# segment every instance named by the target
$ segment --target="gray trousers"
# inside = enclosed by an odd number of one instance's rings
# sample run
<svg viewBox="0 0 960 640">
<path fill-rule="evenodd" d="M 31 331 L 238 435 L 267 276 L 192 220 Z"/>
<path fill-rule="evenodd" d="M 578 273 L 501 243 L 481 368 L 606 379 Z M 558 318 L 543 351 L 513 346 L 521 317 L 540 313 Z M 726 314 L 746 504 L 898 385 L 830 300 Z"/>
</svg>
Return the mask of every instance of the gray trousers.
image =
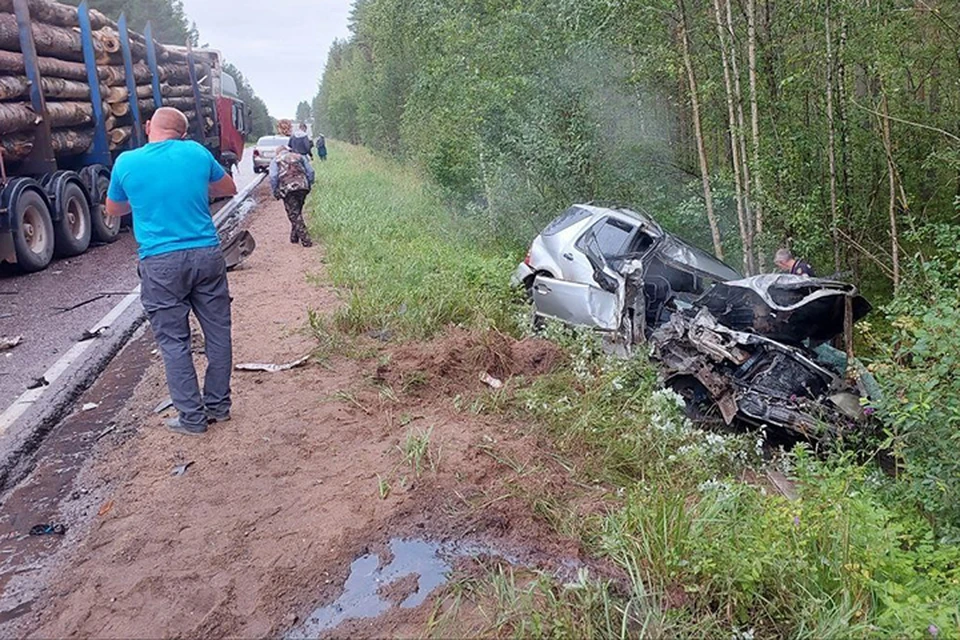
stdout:
<svg viewBox="0 0 960 640">
<path fill-rule="evenodd" d="M 206 427 L 208 414 L 221 417 L 229 414 L 231 407 L 232 340 L 231 333 L 231 304 L 222 249 L 218 247 L 184 250 L 146 258 L 140 262 L 141 299 L 164 361 L 168 386 L 174 405 L 179 412 L 182 425 L 195 428 Z M 191 334 L 189 315 L 191 309 L 199 320 L 205 340 L 205 349 L 208 362 L 203 395 L 200 391 L 191 352 Z"/>
</svg>

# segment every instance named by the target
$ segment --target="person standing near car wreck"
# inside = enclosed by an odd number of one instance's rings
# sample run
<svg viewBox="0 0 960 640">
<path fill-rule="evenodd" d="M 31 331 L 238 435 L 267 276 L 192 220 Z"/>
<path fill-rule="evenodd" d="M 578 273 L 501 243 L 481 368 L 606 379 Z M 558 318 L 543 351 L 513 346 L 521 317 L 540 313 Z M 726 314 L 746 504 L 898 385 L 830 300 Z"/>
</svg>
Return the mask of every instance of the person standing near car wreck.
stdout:
<svg viewBox="0 0 960 640">
<path fill-rule="evenodd" d="M 271 163 L 269 171 L 270 182 L 274 197 L 283 200 L 291 227 L 290 241 L 295 244 L 299 242 L 304 247 L 311 247 L 313 243 L 303 217 L 303 207 L 315 179 L 315 173 L 308 157 L 298 154 L 285 145 L 278 149 L 277 155 Z"/>
<path fill-rule="evenodd" d="M 182 435 L 203 435 L 209 423 L 230 420 L 232 359 L 231 304 L 224 260 L 217 231 L 209 209 L 209 197 L 228 197 L 237 193 L 234 181 L 204 146 L 186 139 L 189 124 L 185 115 L 176 109 L 166 107 L 158 109 L 146 126 L 148 145 L 120 155 L 113 170 L 105 208 L 109 216 L 122 216 L 132 212 L 140 262 L 141 298 L 163 358 L 170 395 L 179 416 L 166 421 L 166 427 Z M 202 396 L 191 352 L 191 332 L 189 317 L 191 309 L 199 320 L 204 336 L 208 363 Z"/>
<path fill-rule="evenodd" d="M 801 275 L 811 277 L 816 277 L 813 267 L 805 260 L 795 258 L 790 250 L 783 248 L 776 252 L 774 261 L 776 266 L 782 271 L 793 275 Z"/>
</svg>

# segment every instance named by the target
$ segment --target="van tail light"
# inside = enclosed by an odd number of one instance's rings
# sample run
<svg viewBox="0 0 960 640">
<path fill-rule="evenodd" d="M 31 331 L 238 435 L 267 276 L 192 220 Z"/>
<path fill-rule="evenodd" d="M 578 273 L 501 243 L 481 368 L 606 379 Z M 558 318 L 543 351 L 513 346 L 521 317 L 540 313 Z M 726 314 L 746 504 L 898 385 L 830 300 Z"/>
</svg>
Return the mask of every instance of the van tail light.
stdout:
<svg viewBox="0 0 960 640">
<path fill-rule="evenodd" d="M 260 152 L 259 149 L 254 149 L 253 151 L 253 155 L 254 157 L 258 157 L 260 156 Z"/>
<path fill-rule="evenodd" d="M 528 266 L 528 267 L 532 267 L 532 258 L 530 253 L 528 252 L 524 260 L 524 264 Z"/>
</svg>

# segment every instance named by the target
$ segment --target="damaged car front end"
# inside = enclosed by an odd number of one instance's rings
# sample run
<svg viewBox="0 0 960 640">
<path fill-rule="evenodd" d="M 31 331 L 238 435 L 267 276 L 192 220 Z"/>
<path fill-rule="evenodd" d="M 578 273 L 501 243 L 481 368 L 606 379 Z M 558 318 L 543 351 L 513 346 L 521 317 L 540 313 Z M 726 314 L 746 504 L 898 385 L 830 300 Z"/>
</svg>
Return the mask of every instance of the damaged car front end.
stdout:
<svg viewBox="0 0 960 640">
<path fill-rule="evenodd" d="M 626 354 L 639 345 L 647 346 L 666 383 L 685 399 L 688 415 L 699 422 L 777 428 L 809 440 L 825 440 L 861 427 L 867 423 L 868 388 L 863 379 L 850 380 L 846 355 L 826 344 L 870 311 L 870 305 L 851 284 L 789 275 L 765 275 L 746 278 L 713 257 L 658 229 L 660 235 L 644 245 L 644 251 L 613 257 L 604 254 L 593 232 L 587 232 L 575 245 L 593 269 L 592 282 L 570 282 L 542 274 L 533 278 L 531 296 L 536 315 L 605 332 L 617 351 Z"/>
</svg>

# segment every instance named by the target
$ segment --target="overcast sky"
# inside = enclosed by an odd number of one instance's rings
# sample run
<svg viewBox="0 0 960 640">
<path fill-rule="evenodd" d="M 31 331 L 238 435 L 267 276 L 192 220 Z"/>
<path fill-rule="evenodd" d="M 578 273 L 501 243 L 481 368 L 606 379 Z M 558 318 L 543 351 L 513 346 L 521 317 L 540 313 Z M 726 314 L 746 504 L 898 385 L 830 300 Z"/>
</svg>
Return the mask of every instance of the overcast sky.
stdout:
<svg viewBox="0 0 960 640">
<path fill-rule="evenodd" d="M 182 0 L 189 19 L 197 23 L 201 43 L 221 51 L 225 57 L 239 68 L 257 93 L 266 103 L 273 117 L 295 117 L 296 106 L 301 100 L 312 101 L 333 39 L 348 37 L 347 24 L 352 0 Z"/>
</svg>

